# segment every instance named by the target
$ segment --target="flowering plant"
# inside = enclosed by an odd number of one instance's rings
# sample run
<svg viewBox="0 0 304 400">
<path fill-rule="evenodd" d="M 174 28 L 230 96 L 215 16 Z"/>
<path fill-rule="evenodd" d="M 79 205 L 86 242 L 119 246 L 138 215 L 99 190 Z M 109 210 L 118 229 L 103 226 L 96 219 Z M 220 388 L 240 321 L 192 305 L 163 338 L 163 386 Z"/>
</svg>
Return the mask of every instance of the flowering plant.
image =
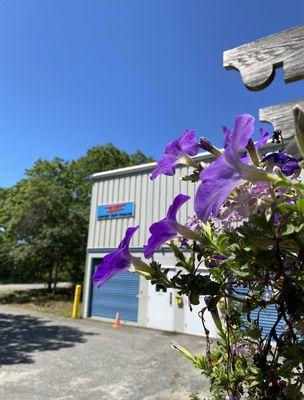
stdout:
<svg viewBox="0 0 304 400">
<path fill-rule="evenodd" d="M 177 259 L 177 271 L 174 277 L 169 276 L 159 263 L 144 261 L 130 254 L 129 243 L 137 228 L 128 228 L 126 235 L 116 251 L 106 257 L 94 275 L 94 282 L 99 286 L 122 269 L 131 267 L 133 271 L 156 283 L 178 290 L 179 294 L 188 296 L 190 305 L 204 304 L 199 314 L 207 345 L 205 354 L 194 355 L 174 342 L 172 346 L 179 351 L 209 378 L 212 398 L 216 400 L 304 399 L 301 389 L 304 382 L 304 187 L 300 179 L 304 149 L 304 114 L 298 106 L 294 109 L 296 138 L 301 157 L 295 158 L 285 153 L 283 143 L 264 147 L 270 135 L 261 128 L 259 139 L 255 144 L 251 137 L 254 131 L 254 118 L 249 115 L 237 115 L 233 131 L 224 128 L 224 150 L 219 150 L 203 137 L 196 141 L 194 132 L 188 130 L 178 139 L 168 144 L 165 154 L 152 174 L 151 179 L 156 179 L 159 174 L 174 175 L 177 163 L 184 163 L 193 168 L 193 172 L 182 179 L 199 183 L 194 202 L 195 213 L 184 226 L 177 221 L 177 211 L 191 198 L 180 193 L 174 200 L 165 217 L 150 227 L 151 235 L 144 249 L 145 259 L 150 259 L 157 248 L 168 242 Z M 211 342 L 204 315 L 209 311 L 217 328 L 219 337 L 215 345 Z M 214 156 L 214 161 L 209 165 L 198 163 L 192 157 L 198 153 L 200 147 Z M 262 326 L 264 312 L 272 312 L 274 316 L 271 326 Z M 205 265 L 209 274 L 201 274 L 199 267 Z"/>
</svg>

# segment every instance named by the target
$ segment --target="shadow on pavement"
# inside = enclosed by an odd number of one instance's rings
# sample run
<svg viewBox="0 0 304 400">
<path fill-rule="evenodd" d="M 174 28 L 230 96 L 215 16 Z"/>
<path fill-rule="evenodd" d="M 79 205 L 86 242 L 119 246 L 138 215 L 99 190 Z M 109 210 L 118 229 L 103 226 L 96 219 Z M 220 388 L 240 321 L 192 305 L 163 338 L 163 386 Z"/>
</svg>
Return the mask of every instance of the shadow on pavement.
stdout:
<svg viewBox="0 0 304 400">
<path fill-rule="evenodd" d="M 94 335 L 94 333 L 88 333 L 72 327 L 61 325 L 49 325 L 47 320 L 32 316 L 26 315 L 17 315 L 0 313 L 0 366 L 4 365 L 26 363 L 34 363 L 31 353 L 38 351 L 44 351 L 57 350 L 63 348 L 73 347 L 76 343 L 82 343 L 86 342 L 85 336 Z"/>
</svg>

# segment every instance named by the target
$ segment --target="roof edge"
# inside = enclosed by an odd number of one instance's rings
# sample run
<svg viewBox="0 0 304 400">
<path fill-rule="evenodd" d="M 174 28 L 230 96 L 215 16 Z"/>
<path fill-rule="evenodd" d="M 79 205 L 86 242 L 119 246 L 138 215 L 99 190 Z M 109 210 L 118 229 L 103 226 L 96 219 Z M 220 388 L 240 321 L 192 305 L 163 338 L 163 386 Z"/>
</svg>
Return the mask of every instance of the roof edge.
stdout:
<svg viewBox="0 0 304 400">
<path fill-rule="evenodd" d="M 154 169 L 157 165 L 157 163 L 155 162 L 151 162 L 149 163 L 141 164 L 133 166 L 121 168 L 118 169 L 95 173 L 90 177 L 94 181 L 102 179 L 109 177 L 124 175 L 131 174 L 136 172 L 140 172 Z M 192 157 L 190 157 L 196 161 L 200 161 L 211 160 L 215 157 L 212 154 L 205 152 Z M 181 163 L 177 165 L 184 165 Z"/>
<path fill-rule="evenodd" d="M 157 165 L 156 161 L 148 163 L 127 167 L 112 170 L 96 173 L 91 176 L 91 181 L 96 181 L 104 179 L 109 177 L 113 177 L 135 173 L 154 169 Z M 216 157 L 207 152 L 204 152 L 190 158 L 196 161 L 206 161 L 210 162 L 212 160 Z M 276 148 L 280 146 L 271 142 L 266 143 L 263 147 L 259 150 L 266 151 L 271 148 Z M 184 165 L 181 162 L 178 166 Z"/>
</svg>

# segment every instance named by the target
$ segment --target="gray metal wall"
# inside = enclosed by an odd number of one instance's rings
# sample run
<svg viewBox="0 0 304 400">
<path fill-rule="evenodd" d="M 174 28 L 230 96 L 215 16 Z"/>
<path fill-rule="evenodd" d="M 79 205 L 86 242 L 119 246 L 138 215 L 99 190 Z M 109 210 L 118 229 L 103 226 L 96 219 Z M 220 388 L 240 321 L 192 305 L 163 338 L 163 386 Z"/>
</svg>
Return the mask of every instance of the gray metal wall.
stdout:
<svg viewBox="0 0 304 400">
<path fill-rule="evenodd" d="M 88 241 L 88 249 L 102 249 L 115 248 L 119 243 L 123 236 L 128 226 L 133 226 L 140 225 L 139 232 L 135 234 L 134 238 L 131 243 L 131 247 L 142 247 L 146 242 L 149 236 L 148 230 L 151 224 L 164 217 L 169 206 L 175 196 L 181 193 L 189 195 L 192 197 L 182 208 L 179 214 L 180 221 L 184 223 L 189 215 L 193 213 L 193 201 L 196 185 L 190 182 L 183 181 L 179 178 L 185 175 L 191 173 L 191 169 L 185 167 L 178 167 L 175 176 L 171 177 L 165 176 L 159 176 L 153 182 L 149 178 L 152 169 L 136 172 L 131 171 L 122 175 L 114 176 L 106 176 L 94 181 L 92 192 L 92 201 Z M 135 215 L 131 218 L 120 218 L 109 220 L 98 220 L 96 215 L 97 211 L 97 205 L 111 203 L 124 202 L 127 201 L 135 201 Z"/>
</svg>

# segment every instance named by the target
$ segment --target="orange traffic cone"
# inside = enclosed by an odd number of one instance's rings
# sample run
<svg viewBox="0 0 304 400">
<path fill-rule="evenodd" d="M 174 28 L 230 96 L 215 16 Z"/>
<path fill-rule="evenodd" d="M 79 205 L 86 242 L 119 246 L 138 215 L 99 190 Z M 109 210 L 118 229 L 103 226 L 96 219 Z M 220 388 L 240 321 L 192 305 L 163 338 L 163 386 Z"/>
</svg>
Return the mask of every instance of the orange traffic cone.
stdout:
<svg viewBox="0 0 304 400">
<path fill-rule="evenodd" d="M 121 327 L 122 326 L 120 320 L 120 313 L 118 312 L 117 311 L 114 323 L 113 322 L 112 327 L 117 328 Z"/>
</svg>

